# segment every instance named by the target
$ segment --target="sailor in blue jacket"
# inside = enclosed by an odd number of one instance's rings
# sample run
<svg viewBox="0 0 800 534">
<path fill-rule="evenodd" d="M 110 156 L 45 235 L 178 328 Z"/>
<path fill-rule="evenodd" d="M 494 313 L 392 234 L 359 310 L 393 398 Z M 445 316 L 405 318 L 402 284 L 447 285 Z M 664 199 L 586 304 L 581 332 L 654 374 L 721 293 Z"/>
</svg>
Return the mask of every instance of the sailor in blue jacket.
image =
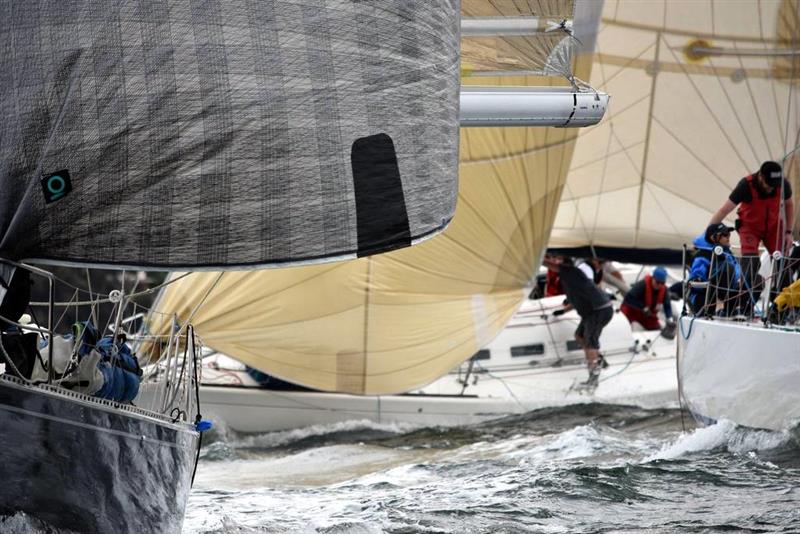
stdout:
<svg viewBox="0 0 800 534">
<path fill-rule="evenodd" d="M 735 305 L 734 298 L 742 283 L 742 272 L 739 262 L 730 250 L 730 234 L 734 229 L 721 223 L 717 223 L 708 226 L 705 233 L 699 236 L 693 241 L 696 251 L 689 274 L 689 281 L 710 282 L 709 286 L 710 292 L 706 298 L 707 291 L 703 288 L 691 288 L 689 302 L 692 310 L 696 313 L 703 312 L 707 315 L 712 315 L 717 304 L 717 300 L 721 300 L 725 306 L 724 310 L 729 313 Z M 712 269 L 712 258 L 716 246 L 722 247 L 722 254 L 713 258 L 713 272 Z M 708 307 L 703 310 L 707 301 Z"/>
</svg>

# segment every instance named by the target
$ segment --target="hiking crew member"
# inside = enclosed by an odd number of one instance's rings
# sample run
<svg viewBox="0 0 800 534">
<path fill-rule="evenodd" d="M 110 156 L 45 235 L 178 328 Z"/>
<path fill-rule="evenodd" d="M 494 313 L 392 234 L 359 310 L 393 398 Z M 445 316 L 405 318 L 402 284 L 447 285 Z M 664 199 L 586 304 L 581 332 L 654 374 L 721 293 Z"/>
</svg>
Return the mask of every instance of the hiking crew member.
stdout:
<svg viewBox="0 0 800 534">
<path fill-rule="evenodd" d="M 760 264 L 758 253 L 759 243 L 763 244 L 770 254 L 777 250 L 786 253 L 792 245 L 792 229 L 794 221 L 794 208 L 791 186 L 783 176 L 781 165 L 773 161 L 765 161 L 758 172 L 741 179 L 721 208 L 712 217 L 710 224 L 719 224 L 738 205 L 736 228 L 740 238 L 742 259 L 745 275 L 746 288 L 758 291 L 761 284 L 756 277 Z M 780 209 L 782 202 L 784 207 L 783 214 Z"/>
<path fill-rule="evenodd" d="M 689 277 L 689 282 L 709 282 L 709 289 L 690 286 L 689 299 L 689 305 L 694 313 L 702 313 L 708 316 L 714 315 L 715 310 L 721 314 L 730 315 L 739 303 L 732 298 L 739 290 L 742 279 L 742 272 L 738 262 L 730 249 L 730 234 L 734 229 L 723 224 L 720 223 L 709 225 L 704 233 L 697 237 L 693 243 L 696 249 L 690 270 Z M 719 245 L 722 249 L 722 255 L 712 260 L 713 249 Z M 716 310 L 719 305 L 720 309 Z"/>
<path fill-rule="evenodd" d="M 673 317 L 670 298 L 667 292 L 666 282 L 667 278 L 667 270 L 660 266 L 655 268 L 651 275 L 645 275 L 644 279 L 635 283 L 625 295 L 620 311 L 625 315 L 631 324 L 638 323 L 646 330 L 658 330 L 662 328 L 657 315 L 657 309 L 659 305 L 663 305 L 664 314 L 668 322 L 673 322 Z"/>
<path fill-rule="evenodd" d="M 578 268 L 573 265 L 570 259 L 550 254 L 546 254 L 543 262 L 546 267 L 558 272 L 568 303 L 564 310 L 557 310 L 553 315 L 560 315 L 567 309 L 574 308 L 582 319 L 575 332 L 576 339 L 583 347 L 589 373 L 589 379 L 585 384 L 594 386 L 597 382 L 601 367 L 603 363 L 599 353 L 600 346 L 599 341 L 602 330 L 613 318 L 613 307 L 608 295 L 602 290 Z"/>
</svg>

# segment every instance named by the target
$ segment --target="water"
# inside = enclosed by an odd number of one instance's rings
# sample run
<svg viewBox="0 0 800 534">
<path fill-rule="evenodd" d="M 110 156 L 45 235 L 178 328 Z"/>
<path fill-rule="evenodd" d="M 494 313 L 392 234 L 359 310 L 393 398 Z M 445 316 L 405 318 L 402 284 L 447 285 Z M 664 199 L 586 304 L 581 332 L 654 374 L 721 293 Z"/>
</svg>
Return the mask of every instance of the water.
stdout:
<svg viewBox="0 0 800 534">
<path fill-rule="evenodd" d="M 535 412 L 482 425 L 445 429 L 376 424 L 358 421 L 293 431 L 241 437 L 218 431 L 206 443 L 184 523 L 184 534 L 229 533 L 285 533 L 372 534 L 452 533 L 713 532 L 800 532 L 800 433 L 778 433 L 741 429 L 726 421 L 707 428 L 695 428 L 675 410 L 650 411 L 609 405 L 584 405 Z M 23 517 L 0 519 L 0 531 L 17 533 L 54 532 Z"/>
<path fill-rule="evenodd" d="M 789 433 L 762 432 L 737 428 L 728 422 L 697 429 L 686 419 L 687 431 L 683 432 L 680 412 L 672 410 L 647 411 L 629 407 L 588 405 L 539 411 L 491 423 L 451 429 L 409 427 L 356 422 L 248 437 L 219 436 L 205 448 L 185 520 L 184 533 L 389 533 L 644 532 L 716 532 L 745 530 L 756 532 L 800 531 L 800 435 Z"/>
</svg>

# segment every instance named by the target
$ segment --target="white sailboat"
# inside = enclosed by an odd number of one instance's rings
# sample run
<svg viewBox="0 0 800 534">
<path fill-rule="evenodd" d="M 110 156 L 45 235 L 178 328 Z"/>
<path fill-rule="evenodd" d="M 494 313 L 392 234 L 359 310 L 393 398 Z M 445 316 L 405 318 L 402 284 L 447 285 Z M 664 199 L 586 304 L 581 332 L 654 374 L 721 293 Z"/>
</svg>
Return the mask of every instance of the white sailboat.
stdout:
<svg viewBox="0 0 800 534">
<path fill-rule="evenodd" d="M 781 161 L 797 195 L 798 175 L 796 152 L 800 138 L 800 6 L 797 1 L 738 1 L 734 5 L 706 1 L 684 2 L 607 2 L 598 46 L 593 85 L 614 95 L 614 105 L 605 120 L 579 137 L 570 174 L 554 226 L 551 243 L 569 253 L 632 261 L 681 262 L 683 246 L 702 234 L 714 211 L 723 203 L 740 179 L 758 170 L 763 160 Z M 681 319 L 680 379 L 684 401 L 702 422 L 726 418 L 742 425 L 778 429 L 796 420 L 797 361 L 800 357 L 800 340 L 792 325 L 732 322 L 688 317 Z"/>
<path fill-rule="evenodd" d="M 147 335 L 138 355 L 154 374 L 139 384 L 139 369 L 123 336 L 124 316 L 135 310 L 137 293 L 124 287 L 102 298 L 116 305 L 107 330 L 83 322 L 70 342 L 54 306 L 81 307 L 97 319 L 97 296 L 77 288 L 68 303 L 53 302 L 57 276 L 33 264 L 176 271 L 250 269 L 329 262 L 408 247 L 442 232 L 454 214 L 457 186 L 459 68 L 457 8 L 451 0 L 406 0 L 376 3 L 335 0 L 311 7 L 292 2 L 150 2 L 30 3 L 2 0 L 0 8 L 0 156 L 0 326 L 0 424 L 0 516 L 25 514 L 49 529 L 89 533 L 179 532 L 199 453 L 200 433 L 206 426 L 200 413 L 192 316 L 163 318 L 165 335 Z M 27 274 L 32 272 L 50 284 L 47 321 L 22 321 L 29 304 Z M 37 344 L 47 342 L 47 355 L 42 359 Z"/>
<path fill-rule="evenodd" d="M 404 423 L 420 426 L 449 426 L 471 424 L 542 408 L 595 402 L 635 405 L 647 408 L 678 406 L 675 366 L 675 341 L 661 336 L 659 331 L 632 331 L 625 317 L 617 312 L 600 339 L 607 364 L 597 388 L 585 388 L 586 368 L 582 349 L 574 340 L 574 331 L 579 319 L 574 311 L 555 318 L 550 314 L 561 306 L 563 296 L 526 301 L 499 335 L 472 358 L 426 386 L 400 395 L 357 395 L 309 390 L 271 379 L 265 382 L 240 362 L 215 352 L 203 358 L 201 398 L 208 417 L 225 423 L 225 428 L 242 433 L 260 433 L 351 420 Z"/>
</svg>

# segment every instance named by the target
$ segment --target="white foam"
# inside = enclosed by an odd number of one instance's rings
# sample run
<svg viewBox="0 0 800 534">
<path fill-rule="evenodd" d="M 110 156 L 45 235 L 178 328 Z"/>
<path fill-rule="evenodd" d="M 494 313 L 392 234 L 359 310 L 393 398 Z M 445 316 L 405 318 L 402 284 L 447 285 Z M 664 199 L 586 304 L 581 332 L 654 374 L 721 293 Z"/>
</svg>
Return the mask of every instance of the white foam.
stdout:
<svg viewBox="0 0 800 534">
<path fill-rule="evenodd" d="M 430 484 L 440 479 L 440 477 L 429 470 L 422 467 L 417 463 L 402 465 L 382 471 L 367 474 L 355 480 L 351 480 L 341 485 L 346 485 L 373 486 L 381 484 L 388 484 L 394 487 L 402 487 L 406 488 Z"/>
<path fill-rule="evenodd" d="M 695 430 L 690 433 L 680 435 L 676 441 L 664 445 L 661 450 L 645 459 L 646 462 L 655 460 L 672 459 L 688 454 L 716 449 L 722 447 L 733 453 L 742 454 L 752 451 L 757 451 L 771 449 L 782 445 L 792 438 L 787 432 L 776 432 L 746 429 L 738 427 L 732 422 L 728 420 L 720 420 L 716 424 Z"/>
</svg>

